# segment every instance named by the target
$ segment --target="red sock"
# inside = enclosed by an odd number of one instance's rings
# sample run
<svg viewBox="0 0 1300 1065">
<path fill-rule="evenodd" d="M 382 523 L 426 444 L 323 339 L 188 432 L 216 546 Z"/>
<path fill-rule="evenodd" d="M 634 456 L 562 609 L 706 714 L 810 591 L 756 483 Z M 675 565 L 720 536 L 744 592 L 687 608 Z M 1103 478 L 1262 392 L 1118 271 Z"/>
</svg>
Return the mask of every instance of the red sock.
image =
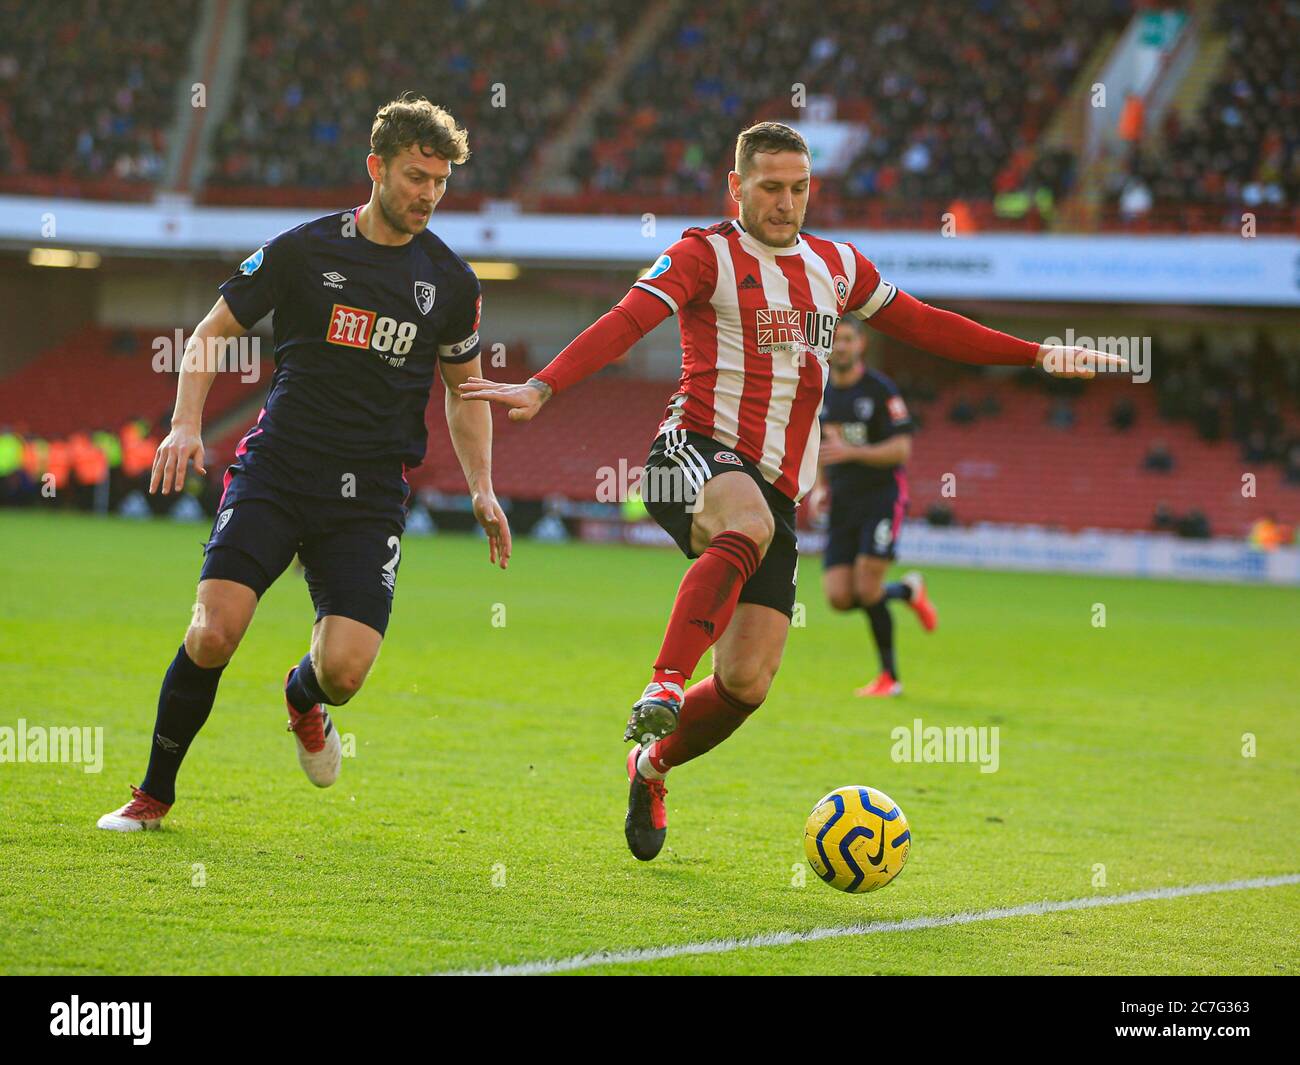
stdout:
<svg viewBox="0 0 1300 1065">
<path fill-rule="evenodd" d="M 653 743 L 647 752 L 651 765 L 661 772 L 700 756 L 715 747 L 733 733 L 757 707 L 743 704 L 726 690 L 716 675 L 711 675 L 687 690 L 676 730 L 668 736 Z"/>
<path fill-rule="evenodd" d="M 680 673 L 683 680 L 690 677 L 706 651 L 722 635 L 734 614 L 741 589 L 758 567 L 762 557 L 758 546 L 744 534 L 734 531 L 725 531 L 712 539 L 708 548 L 689 568 L 680 585 L 659 655 L 654 665 L 656 680 L 664 672 Z"/>
</svg>

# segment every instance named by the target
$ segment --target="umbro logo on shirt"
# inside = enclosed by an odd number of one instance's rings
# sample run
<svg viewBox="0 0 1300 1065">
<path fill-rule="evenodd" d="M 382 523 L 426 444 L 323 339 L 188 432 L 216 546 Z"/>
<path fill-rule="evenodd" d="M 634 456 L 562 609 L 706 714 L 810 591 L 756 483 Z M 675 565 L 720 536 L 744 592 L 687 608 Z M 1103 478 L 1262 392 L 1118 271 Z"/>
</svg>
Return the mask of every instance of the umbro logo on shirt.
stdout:
<svg viewBox="0 0 1300 1065">
<path fill-rule="evenodd" d="M 343 288 L 342 282 L 346 281 L 346 277 L 338 272 L 330 271 L 322 274 L 325 287 L 339 289 Z"/>
<path fill-rule="evenodd" d="M 741 290 L 748 290 L 759 289 L 763 286 L 756 280 L 752 274 L 749 274 L 739 283 L 738 288 Z"/>
</svg>

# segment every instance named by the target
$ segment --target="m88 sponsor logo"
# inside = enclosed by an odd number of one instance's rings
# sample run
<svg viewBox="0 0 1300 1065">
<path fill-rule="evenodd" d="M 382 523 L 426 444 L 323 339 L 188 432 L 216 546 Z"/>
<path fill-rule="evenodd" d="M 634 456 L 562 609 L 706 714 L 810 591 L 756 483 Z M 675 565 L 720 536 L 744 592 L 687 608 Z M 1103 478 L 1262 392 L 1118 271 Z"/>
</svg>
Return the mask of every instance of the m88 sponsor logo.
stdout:
<svg viewBox="0 0 1300 1065">
<path fill-rule="evenodd" d="M 373 311 L 337 304 L 333 304 L 326 340 L 331 344 L 375 351 L 390 365 L 396 367 L 403 365 L 416 337 L 418 326 L 413 322 L 398 322 L 389 316 L 379 316 Z"/>
</svg>

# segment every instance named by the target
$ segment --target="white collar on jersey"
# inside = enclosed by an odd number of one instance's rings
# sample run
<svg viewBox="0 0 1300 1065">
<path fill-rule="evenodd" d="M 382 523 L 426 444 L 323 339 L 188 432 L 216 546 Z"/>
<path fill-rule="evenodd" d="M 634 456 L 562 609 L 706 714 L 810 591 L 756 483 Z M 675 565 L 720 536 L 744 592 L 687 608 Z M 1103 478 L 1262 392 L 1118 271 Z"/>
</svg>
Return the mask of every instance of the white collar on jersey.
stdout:
<svg viewBox="0 0 1300 1065">
<path fill-rule="evenodd" d="M 746 231 L 738 218 L 730 220 L 741 235 L 743 241 L 756 248 L 773 255 L 796 255 L 801 254 L 805 242 L 802 235 L 798 235 L 795 245 L 788 247 L 780 247 L 772 246 L 760 241 Z"/>
</svg>

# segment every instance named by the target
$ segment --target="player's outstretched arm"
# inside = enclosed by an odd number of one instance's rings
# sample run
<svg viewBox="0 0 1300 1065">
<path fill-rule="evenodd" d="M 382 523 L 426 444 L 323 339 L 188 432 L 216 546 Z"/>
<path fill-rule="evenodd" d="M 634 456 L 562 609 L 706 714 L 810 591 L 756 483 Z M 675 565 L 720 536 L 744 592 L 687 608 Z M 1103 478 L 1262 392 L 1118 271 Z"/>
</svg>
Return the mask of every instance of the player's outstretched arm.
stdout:
<svg viewBox="0 0 1300 1065">
<path fill-rule="evenodd" d="M 961 315 L 925 304 L 900 290 L 890 302 L 868 319 L 867 324 L 885 334 L 939 356 L 972 364 L 1037 366 L 1053 376 L 1091 378 L 1098 372 L 1127 372 L 1127 361 L 1120 356 L 1078 347 L 1034 343 L 983 326 Z"/>
<path fill-rule="evenodd" d="M 510 529 L 505 513 L 495 496 L 491 478 L 492 423 L 489 409 L 479 404 L 467 402 L 458 389 L 471 380 L 483 381 L 477 376 L 481 369 L 481 358 L 477 356 L 472 360 L 462 363 L 440 362 L 440 369 L 446 388 L 446 413 L 452 442 L 463 470 L 470 493 L 475 516 L 489 539 L 489 563 L 498 564 L 503 570 L 507 567 L 512 548 Z"/>
<path fill-rule="evenodd" d="M 202 414 L 207 395 L 215 378 L 226 341 L 242 336 L 246 331 L 233 314 L 224 297 L 220 296 L 205 318 L 198 324 L 186 345 L 182 359 L 170 431 L 156 450 L 148 492 L 167 495 L 172 491 L 180 492 L 183 488 L 188 462 L 193 461 L 196 472 L 206 476 L 204 445 L 201 438 Z"/>
<path fill-rule="evenodd" d="M 532 378 L 525 384 L 500 383 L 474 376 L 459 384 L 459 394 L 462 400 L 481 400 L 499 403 L 509 408 L 508 416 L 511 421 L 530 421 L 552 395 L 552 388 L 537 378 Z"/>
<path fill-rule="evenodd" d="M 463 399 L 497 402 L 510 408 L 508 416 L 512 421 L 530 421 L 552 395 L 594 373 L 623 355 L 634 343 L 666 318 L 670 310 L 662 300 L 634 287 L 622 300 L 570 343 L 539 373 L 524 384 L 509 384 L 490 381 L 474 376 L 459 387 Z"/>
<path fill-rule="evenodd" d="M 819 454 L 819 476 L 821 466 L 830 465 L 846 462 L 854 462 L 869 466 L 888 468 L 905 464 L 911 460 L 911 433 L 899 433 L 879 443 L 854 446 L 845 443 L 838 433 L 823 440 Z"/>
</svg>

